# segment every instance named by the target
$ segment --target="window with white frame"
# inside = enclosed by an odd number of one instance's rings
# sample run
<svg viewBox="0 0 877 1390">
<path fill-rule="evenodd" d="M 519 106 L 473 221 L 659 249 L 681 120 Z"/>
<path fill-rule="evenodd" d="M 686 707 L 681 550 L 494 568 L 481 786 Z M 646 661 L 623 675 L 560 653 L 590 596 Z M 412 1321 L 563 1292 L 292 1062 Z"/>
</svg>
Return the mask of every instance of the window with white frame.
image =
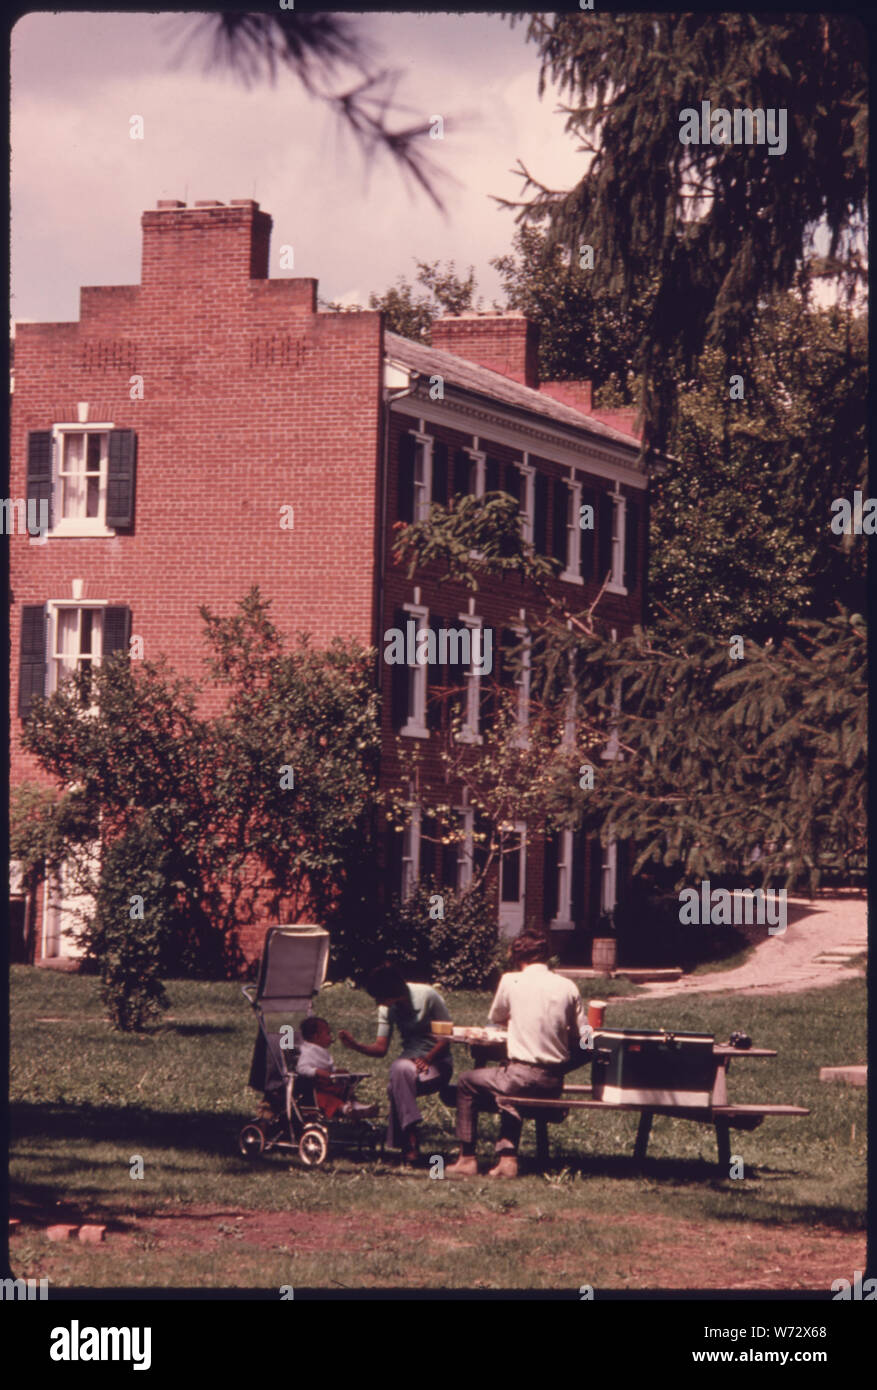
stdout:
<svg viewBox="0 0 877 1390">
<path fill-rule="evenodd" d="M 429 731 L 427 724 L 427 664 L 416 661 L 406 667 L 408 686 L 408 716 L 400 731 L 401 736 L 429 738 Z M 417 651 L 417 634 L 428 627 L 429 610 L 417 604 L 403 604 L 403 611 L 406 616 L 406 630 L 404 634 L 407 652 L 408 638 L 407 623 L 413 621 L 415 625 L 415 637 L 414 650 L 415 656 Z"/>
<path fill-rule="evenodd" d="M 100 662 L 102 654 L 103 608 L 84 605 L 50 604 L 50 646 L 49 693 L 58 689 L 64 680 L 79 670 L 87 672 L 83 695 L 83 704 L 90 705 L 91 672 Z"/>
<path fill-rule="evenodd" d="M 483 630 L 482 618 L 473 615 L 459 615 L 459 620 L 469 632 L 470 652 L 470 661 L 465 671 L 465 695 L 463 705 L 463 718 L 462 727 L 458 737 L 461 742 L 481 743 L 483 739 L 480 729 L 481 675 L 484 659 Z"/>
<path fill-rule="evenodd" d="M 625 510 L 626 506 L 625 499 L 616 483 L 614 492 L 609 494 L 612 505 L 611 575 L 607 588 L 607 592 L 628 593 L 624 583 L 625 559 Z"/>
<path fill-rule="evenodd" d="M 601 870 L 601 911 L 605 914 L 610 914 L 614 911 L 617 904 L 617 841 L 613 839 L 603 849 L 603 854 Z"/>
<path fill-rule="evenodd" d="M 582 487 L 575 477 L 575 471 L 570 469 L 570 480 L 567 485 L 568 493 L 566 565 L 561 577 L 564 581 L 580 584 L 584 584 L 580 569 L 581 543 L 580 513 Z"/>
<path fill-rule="evenodd" d="M 557 841 L 558 848 L 557 871 L 557 907 L 556 914 L 550 925 L 554 930 L 572 930 L 574 926 L 571 916 L 572 866 L 574 847 L 574 837 L 572 829 L 564 829 L 558 834 Z"/>
<path fill-rule="evenodd" d="M 107 488 L 110 430 L 108 426 L 90 427 L 69 425 L 55 427 L 53 431 L 54 457 L 53 517 L 51 531 L 53 535 L 99 535 L 114 534 L 106 525 L 107 505 Z"/>
<path fill-rule="evenodd" d="M 462 836 L 457 845 L 457 891 L 463 893 L 471 886 L 473 874 L 474 846 L 474 811 L 472 807 L 465 806 L 457 810 L 457 816 Z"/>
<path fill-rule="evenodd" d="M 402 900 L 407 901 L 412 895 L 419 879 L 420 869 L 421 826 L 422 808 L 414 803 L 411 808 L 411 814 L 403 835 L 401 884 L 400 888 Z"/>
<path fill-rule="evenodd" d="M 524 453 L 523 462 L 517 465 L 524 481 L 523 492 L 522 516 L 523 522 L 523 540 L 529 544 L 533 543 L 535 520 L 535 469 L 528 461 L 528 454 Z"/>
<path fill-rule="evenodd" d="M 432 495 L 432 472 L 433 442 L 432 438 L 418 432 L 415 437 L 414 472 L 413 476 L 414 486 L 414 521 L 418 522 L 428 519 Z"/>
<path fill-rule="evenodd" d="M 499 926 L 503 936 L 515 936 L 523 929 L 526 887 L 526 822 L 517 822 L 501 826 L 501 840 L 499 910 Z"/>
</svg>

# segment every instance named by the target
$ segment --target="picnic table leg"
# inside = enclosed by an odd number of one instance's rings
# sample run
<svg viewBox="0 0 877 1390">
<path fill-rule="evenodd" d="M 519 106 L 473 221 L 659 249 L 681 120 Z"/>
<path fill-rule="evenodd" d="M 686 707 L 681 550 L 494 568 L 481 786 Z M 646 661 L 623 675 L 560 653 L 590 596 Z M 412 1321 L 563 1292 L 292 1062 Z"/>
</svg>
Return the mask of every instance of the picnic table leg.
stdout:
<svg viewBox="0 0 877 1390">
<path fill-rule="evenodd" d="M 653 1116 L 653 1111 L 643 1110 L 640 1116 L 634 1151 L 634 1159 L 640 1163 L 645 1160 Z"/>
<path fill-rule="evenodd" d="M 718 1166 L 727 1175 L 730 1168 L 730 1141 L 729 1122 L 721 1120 L 715 1120 L 715 1127 L 718 1155 Z"/>
<path fill-rule="evenodd" d="M 535 1119 L 536 1133 L 537 1158 L 541 1167 L 547 1166 L 550 1156 L 547 1121 L 543 1118 L 539 1118 Z"/>
</svg>

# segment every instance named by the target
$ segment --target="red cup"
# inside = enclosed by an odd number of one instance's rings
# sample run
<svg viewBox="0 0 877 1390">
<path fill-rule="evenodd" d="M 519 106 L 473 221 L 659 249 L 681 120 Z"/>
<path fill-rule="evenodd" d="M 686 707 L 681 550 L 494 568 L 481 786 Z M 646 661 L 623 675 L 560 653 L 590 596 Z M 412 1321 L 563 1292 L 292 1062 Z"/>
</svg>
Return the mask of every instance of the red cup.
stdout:
<svg viewBox="0 0 877 1390">
<path fill-rule="evenodd" d="M 606 1001 L 600 1000 L 591 1000 L 588 1004 L 588 1024 L 595 1029 L 603 1028 L 606 1005 Z"/>
</svg>

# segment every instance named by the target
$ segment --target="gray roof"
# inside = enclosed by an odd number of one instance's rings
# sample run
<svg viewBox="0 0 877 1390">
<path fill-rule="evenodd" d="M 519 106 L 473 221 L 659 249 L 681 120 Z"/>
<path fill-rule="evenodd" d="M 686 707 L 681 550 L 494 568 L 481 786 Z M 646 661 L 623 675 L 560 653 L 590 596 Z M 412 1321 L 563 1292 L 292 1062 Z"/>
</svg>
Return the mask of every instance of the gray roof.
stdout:
<svg viewBox="0 0 877 1390">
<path fill-rule="evenodd" d="M 424 375 L 441 375 L 445 382 L 504 404 L 536 414 L 572 429 L 638 449 L 639 440 L 543 393 L 520 384 L 505 376 L 448 352 L 417 343 L 392 332 L 385 332 L 385 352 L 393 360 Z"/>
</svg>

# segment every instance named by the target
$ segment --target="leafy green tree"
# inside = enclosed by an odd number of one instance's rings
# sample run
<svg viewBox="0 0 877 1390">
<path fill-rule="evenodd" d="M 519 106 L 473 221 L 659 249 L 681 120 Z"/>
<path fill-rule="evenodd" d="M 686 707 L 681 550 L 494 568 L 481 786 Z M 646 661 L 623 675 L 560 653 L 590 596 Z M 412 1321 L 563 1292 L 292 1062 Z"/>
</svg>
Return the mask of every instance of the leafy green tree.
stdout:
<svg viewBox="0 0 877 1390">
<path fill-rule="evenodd" d="M 865 605 L 865 550 L 855 537 L 837 537 L 830 530 L 830 501 L 866 486 L 867 327 L 863 318 L 840 306 L 815 310 L 797 293 L 772 298 L 761 311 L 736 367 L 745 396 L 731 400 L 728 377 L 717 350 L 706 350 L 699 364 L 697 380 L 681 389 L 678 426 L 672 440 L 671 455 L 651 484 L 650 597 L 703 630 L 780 636 L 790 619 L 799 616 L 831 617 L 838 602 L 857 612 Z"/>
<path fill-rule="evenodd" d="M 100 818 L 105 892 L 94 939 L 104 961 L 110 939 L 116 952 L 128 940 L 131 952 L 115 967 L 118 977 L 135 978 L 144 919 L 124 919 L 119 910 L 125 896 L 142 895 L 153 947 L 160 954 L 163 968 L 210 974 L 237 964 L 236 929 L 264 914 L 297 916 L 306 906 L 326 915 L 343 893 L 346 863 L 361 861 L 370 831 L 379 741 L 378 710 L 370 654 L 337 639 L 325 653 L 312 650 L 305 638 L 289 653 L 268 615 L 268 605 L 254 588 L 231 617 L 221 618 L 203 609 L 211 674 L 227 692 L 226 709 L 209 717 L 198 712 L 198 687 L 171 674 L 165 662 L 132 662 L 114 656 L 95 670 L 90 690 L 77 674 L 46 701 L 37 702 L 23 735 L 24 746 L 62 783 L 74 784 L 93 824 Z M 161 845 L 157 891 L 152 855 L 137 861 L 146 844 Z M 140 862 L 140 874 L 119 886 L 121 872 Z"/>
<path fill-rule="evenodd" d="M 521 600 L 531 612 L 531 594 L 539 593 L 547 615 L 534 629 L 531 662 L 533 688 L 542 693 L 543 713 L 529 728 L 527 756 L 546 772 L 543 786 L 530 785 L 530 794 L 549 825 L 580 824 L 592 834 L 629 841 L 636 847 L 634 873 L 648 862 L 674 867 L 682 881 L 710 874 L 740 873 L 755 882 L 817 885 L 823 873 L 862 873 L 865 848 L 867 643 L 864 620 L 843 610 L 829 619 L 792 619 L 781 642 L 744 635 L 742 649 L 730 639 L 741 634 L 705 631 L 668 613 L 622 641 L 610 641 L 600 610 L 602 592 L 588 610 L 578 612 L 546 588 L 545 564 L 522 539 L 514 500 L 490 497 L 461 508 L 432 508 L 428 519 L 399 530 L 396 558 L 413 568 L 440 559 L 445 576 L 471 586 L 483 575 L 506 576 L 517 570 L 523 581 Z M 514 794 L 513 726 L 504 731 L 505 748 L 489 745 L 484 763 L 472 774 L 490 783 L 494 768 L 503 769 L 491 792 Z M 561 726 L 573 727 L 573 746 L 593 771 L 593 788 L 563 772 Z M 487 511 L 491 515 L 491 536 L 484 536 Z"/>
<path fill-rule="evenodd" d="M 595 247 L 595 285 L 620 291 L 622 314 L 629 313 L 654 278 L 633 367 L 644 383 L 645 447 L 665 448 L 672 432 L 678 384 L 689 380 L 706 345 L 718 348 L 726 362 L 735 357 L 762 301 L 794 284 L 804 258 L 818 251 L 817 232 L 826 229 L 829 260 L 852 281 L 862 278 L 867 188 L 867 44 L 863 27 L 846 17 L 830 15 L 615 15 L 591 12 L 530 15 L 527 35 L 540 51 L 540 95 L 550 77 L 565 100 L 566 126 L 590 161 L 579 182 L 569 191 L 550 190 L 521 164 L 524 200 L 509 203 L 524 221 L 547 221 L 549 236 L 577 256 L 582 243 Z M 788 111 L 786 151 L 772 157 L 764 144 L 682 144 L 680 113 L 706 100 L 715 108 Z"/>
<path fill-rule="evenodd" d="M 370 292 L 368 309 L 384 312 L 386 329 L 416 341 L 430 343 L 433 320 L 445 314 L 454 315 L 477 306 L 474 302 L 476 284 L 474 270 L 471 266 L 465 278 L 458 277 L 454 261 L 446 263 L 416 261 L 417 271 L 413 284 L 400 275 L 395 286 L 380 294 Z M 358 312 L 358 306 L 346 306 L 332 300 L 323 306 L 330 311 Z"/>
</svg>

